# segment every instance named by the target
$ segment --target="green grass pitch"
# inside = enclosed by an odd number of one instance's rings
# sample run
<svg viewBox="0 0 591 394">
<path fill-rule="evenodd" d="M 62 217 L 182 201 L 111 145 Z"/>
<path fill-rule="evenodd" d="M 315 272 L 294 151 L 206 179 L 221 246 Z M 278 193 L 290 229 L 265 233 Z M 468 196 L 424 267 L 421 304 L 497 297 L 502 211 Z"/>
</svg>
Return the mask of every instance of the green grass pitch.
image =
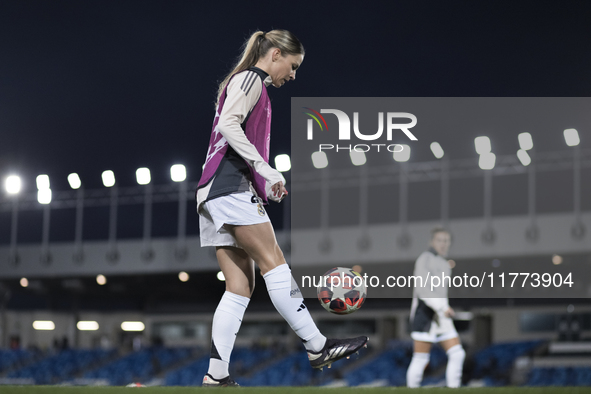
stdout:
<svg viewBox="0 0 591 394">
<path fill-rule="evenodd" d="M 444 393 L 477 394 L 567 394 L 591 393 L 591 387 L 535 387 L 530 388 L 516 387 L 482 388 L 463 388 L 459 389 L 439 388 L 433 388 L 411 389 L 399 387 L 361 388 L 357 387 L 335 388 L 311 387 L 256 387 L 222 388 L 180 387 L 147 387 L 137 388 L 115 387 L 47 386 L 0 386 L 0 394 L 78 394 L 114 394 L 136 392 L 147 394 L 170 394 L 219 393 L 221 389 L 226 392 L 235 390 L 240 394 L 306 394 L 345 393 L 380 394 L 384 393 L 395 394 L 415 394 L 419 392 L 426 392 L 435 394 Z"/>
</svg>

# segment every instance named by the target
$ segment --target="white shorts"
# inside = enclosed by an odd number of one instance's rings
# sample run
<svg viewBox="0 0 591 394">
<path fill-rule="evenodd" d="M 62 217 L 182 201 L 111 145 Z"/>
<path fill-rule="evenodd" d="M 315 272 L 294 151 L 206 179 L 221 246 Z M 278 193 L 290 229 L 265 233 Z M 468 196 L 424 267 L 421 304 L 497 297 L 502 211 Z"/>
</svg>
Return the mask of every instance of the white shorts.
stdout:
<svg viewBox="0 0 591 394">
<path fill-rule="evenodd" d="M 200 233 L 201 247 L 210 246 L 229 246 L 240 247 L 237 243 L 236 239 L 224 228 L 224 224 L 237 225 L 251 225 L 269 222 L 270 220 L 262 204 L 253 199 L 254 195 L 249 191 L 239 193 L 235 193 L 213 199 L 204 203 L 200 213 Z"/>
<path fill-rule="evenodd" d="M 429 332 L 419 332 L 417 331 L 411 332 L 411 338 L 414 340 L 434 343 L 444 341 L 453 338 L 458 337 L 458 334 L 456 330 L 452 319 L 448 317 L 443 316 L 439 316 L 439 324 L 435 321 L 431 321 L 431 326 Z"/>
</svg>

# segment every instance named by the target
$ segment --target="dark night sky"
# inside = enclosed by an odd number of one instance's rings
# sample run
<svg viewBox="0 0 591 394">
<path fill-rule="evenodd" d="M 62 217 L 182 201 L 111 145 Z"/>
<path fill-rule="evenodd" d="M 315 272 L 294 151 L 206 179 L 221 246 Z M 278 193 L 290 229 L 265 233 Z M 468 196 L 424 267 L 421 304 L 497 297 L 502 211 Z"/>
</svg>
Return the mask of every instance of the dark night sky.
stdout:
<svg viewBox="0 0 591 394">
<path fill-rule="evenodd" d="M 20 174 L 25 191 L 35 191 L 35 176 L 49 173 L 53 190 L 69 190 L 66 178 L 70 172 L 79 172 L 87 189 L 102 187 L 100 173 L 108 168 L 115 172 L 120 186 L 135 186 L 135 169 L 149 166 L 155 184 L 169 183 L 169 166 L 178 162 L 187 165 L 191 182 L 199 178 L 211 129 L 217 83 L 230 69 L 244 40 L 254 31 L 281 28 L 293 31 L 306 47 L 306 58 L 294 81 L 280 89 L 268 88 L 273 104 L 272 156 L 290 151 L 290 97 L 467 97 L 591 96 L 591 1 L 440 1 L 262 1 L 42 0 L 0 0 L 0 183 L 11 173 Z M 477 129 L 437 138 L 452 157 L 475 157 L 473 142 Z M 143 208 L 138 205 L 119 212 L 118 235 L 121 239 L 141 237 L 140 216 Z M 107 207 L 85 211 L 85 239 L 107 239 Z M 19 242 L 41 242 L 41 211 L 20 213 Z M 176 230 L 176 204 L 154 210 L 153 236 L 171 236 Z M 52 213 L 52 230 L 57 229 L 57 241 L 73 240 L 74 210 Z M 516 132 L 502 135 L 490 135 L 496 155 L 514 154 L 517 149 Z M 560 130 L 550 136 L 532 133 L 539 152 L 566 148 Z M 9 242 L 9 212 L 0 215 L 0 244 Z M 425 138 L 422 150 L 413 151 L 413 160 L 431 159 L 427 146 L 432 140 Z M 188 233 L 197 234 L 196 213 L 192 212 Z M 591 147 L 588 130 L 580 130 L 583 147 Z M 454 210 L 454 190 L 459 189 L 452 184 L 452 217 L 466 206 Z M 480 215 L 479 205 L 467 214 Z M 410 205 L 417 200 L 411 188 Z"/>
<path fill-rule="evenodd" d="M 0 179 L 13 172 L 23 176 L 25 190 L 35 190 L 35 175 L 49 173 L 54 191 L 68 188 L 66 177 L 70 172 L 79 172 L 87 188 L 100 187 L 100 172 L 113 169 L 121 185 L 135 185 L 135 168 L 149 166 L 155 183 L 169 183 L 169 165 L 182 162 L 189 168 L 189 180 L 198 180 L 210 132 L 216 86 L 235 60 L 244 39 L 257 29 L 285 28 L 294 32 L 306 47 L 307 55 L 295 81 L 280 89 L 270 88 L 274 109 L 272 155 L 289 152 L 289 104 L 293 96 L 591 96 L 591 3 L 580 1 L 379 1 L 347 3 L 341 1 L 255 2 L 141 1 L 42 1 L 0 0 Z M 454 135 L 456 157 L 474 155 L 472 135 Z M 553 136 L 535 136 L 539 150 L 549 150 L 563 141 L 560 132 Z M 516 137 L 496 142 L 495 152 L 502 155 L 516 152 Z"/>
</svg>

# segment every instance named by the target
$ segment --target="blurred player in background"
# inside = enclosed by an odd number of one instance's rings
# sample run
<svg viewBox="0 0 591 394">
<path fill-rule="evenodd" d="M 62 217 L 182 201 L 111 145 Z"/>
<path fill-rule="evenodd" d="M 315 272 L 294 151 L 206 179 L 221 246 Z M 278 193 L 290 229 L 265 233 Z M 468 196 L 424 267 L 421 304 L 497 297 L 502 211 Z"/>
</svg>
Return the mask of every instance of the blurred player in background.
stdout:
<svg viewBox="0 0 591 394">
<path fill-rule="evenodd" d="M 263 206 L 269 199 L 279 202 L 288 194 L 283 176 L 268 164 L 271 120 L 271 105 L 266 86 L 272 85 L 278 88 L 294 78 L 304 58 L 304 47 L 293 34 L 285 30 L 274 30 L 266 33 L 259 31 L 253 34 L 246 43 L 240 60 L 219 86 L 216 112 L 203 173 L 197 189 L 197 209 L 200 215 L 200 232 L 201 246 L 215 246 L 217 260 L 226 280 L 226 290 L 216 310 L 213 320 L 211 354 L 209 369 L 203 380 L 203 386 L 228 386 L 237 385 L 229 376 L 229 362 L 235 339 L 254 288 L 254 262 L 259 267 L 274 306 L 304 343 L 312 367 L 320 368 L 353 353 L 366 344 L 368 338 L 364 336 L 345 340 L 326 339 L 320 332 L 313 321 L 276 240 L 274 230 Z"/>
<path fill-rule="evenodd" d="M 429 285 L 414 287 L 410 318 L 411 320 L 411 336 L 414 341 L 413 356 L 407 372 L 407 387 L 420 387 L 424 371 L 430 359 L 430 351 L 433 343 L 439 342 L 446 352 L 448 357 L 448 362 L 446 370 L 446 383 L 448 387 L 460 387 L 461 383 L 462 371 L 465 355 L 452 319 L 454 311 L 449 305 L 447 296 L 448 290 L 446 286 L 436 287 L 432 290 Z M 414 275 L 422 277 L 425 282 L 428 275 L 441 277 L 441 275 L 450 276 L 451 268 L 446 258 L 451 242 L 451 236 L 448 230 L 438 227 L 431 231 L 430 249 L 419 256 L 415 264 Z"/>
</svg>

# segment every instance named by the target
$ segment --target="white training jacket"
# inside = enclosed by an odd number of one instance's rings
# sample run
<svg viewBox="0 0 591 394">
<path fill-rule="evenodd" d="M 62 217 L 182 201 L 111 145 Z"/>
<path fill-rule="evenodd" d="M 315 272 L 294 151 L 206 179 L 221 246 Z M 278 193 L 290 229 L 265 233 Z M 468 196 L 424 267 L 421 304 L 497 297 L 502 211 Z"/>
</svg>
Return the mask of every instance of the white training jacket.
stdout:
<svg viewBox="0 0 591 394">
<path fill-rule="evenodd" d="M 246 137 L 241 125 L 257 103 L 261 95 L 262 89 L 262 84 L 254 82 L 248 92 L 240 88 L 253 71 L 247 70 L 237 74 L 232 78 L 227 87 L 225 100 L 217 127 L 230 146 L 267 181 L 267 197 L 276 201 L 281 201 L 270 192 L 270 187 L 279 182 L 285 183 L 285 179 L 281 173 L 266 163 L 255 147 Z M 213 177 L 207 185 L 198 189 L 197 194 L 197 210 L 199 211 L 202 203 L 206 200 L 211 186 L 215 177 Z M 239 191 L 255 190 L 249 184 L 248 180 L 243 178 Z M 272 83 L 271 77 L 267 76 L 263 81 L 266 87 Z"/>
<path fill-rule="evenodd" d="M 451 276 L 451 268 L 447 260 L 436 253 L 434 249 L 430 248 L 429 250 L 422 253 L 415 262 L 414 276 L 419 276 L 423 278 L 423 287 L 415 286 L 413 293 L 413 297 L 421 300 L 438 314 L 441 315 L 449 308 L 447 280 L 443 281 L 445 286 L 434 287 L 431 290 L 431 278 L 435 276 L 442 278 L 442 274 L 446 277 Z M 434 284 L 438 284 L 436 279 Z M 415 299 L 412 304 L 416 304 Z"/>
</svg>

